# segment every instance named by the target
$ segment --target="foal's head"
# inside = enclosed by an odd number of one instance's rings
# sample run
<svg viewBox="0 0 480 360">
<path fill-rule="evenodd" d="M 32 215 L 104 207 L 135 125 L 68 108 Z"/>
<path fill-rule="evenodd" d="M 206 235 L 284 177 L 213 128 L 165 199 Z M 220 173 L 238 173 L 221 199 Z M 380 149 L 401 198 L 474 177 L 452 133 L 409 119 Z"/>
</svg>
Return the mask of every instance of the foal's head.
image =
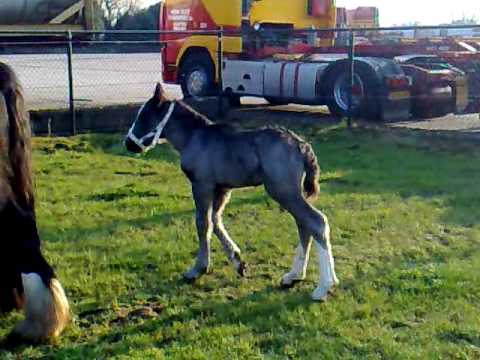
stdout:
<svg viewBox="0 0 480 360">
<path fill-rule="evenodd" d="M 136 153 L 146 152 L 156 146 L 162 134 L 162 132 L 173 111 L 174 103 L 167 98 L 160 83 L 157 84 L 154 94 L 140 109 L 125 139 L 125 145 L 128 151 Z"/>
</svg>

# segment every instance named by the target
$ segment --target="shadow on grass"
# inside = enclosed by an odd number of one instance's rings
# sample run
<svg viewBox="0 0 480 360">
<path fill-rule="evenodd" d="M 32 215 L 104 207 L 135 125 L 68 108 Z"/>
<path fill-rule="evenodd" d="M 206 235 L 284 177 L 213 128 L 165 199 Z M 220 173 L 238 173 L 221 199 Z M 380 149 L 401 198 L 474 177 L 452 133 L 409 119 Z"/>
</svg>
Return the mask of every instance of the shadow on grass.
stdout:
<svg viewBox="0 0 480 360">
<path fill-rule="evenodd" d="M 451 292 L 454 285 L 442 271 L 430 266 L 432 262 L 429 256 L 424 256 L 414 268 L 411 262 L 401 257 L 394 257 L 386 264 L 380 263 L 368 272 L 359 272 L 355 279 L 342 282 L 332 298 L 326 303 L 314 303 L 309 296 L 313 283 L 307 282 L 299 285 L 299 289 L 285 290 L 267 285 L 262 289 L 234 299 L 229 298 L 177 304 L 185 309 L 181 312 L 162 313 L 158 318 L 138 323 L 128 323 L 112 326 L 109 333 L 87 343 L 68 345 L 57 352 L 58 356 L 70 358 L 79 353 L 90 354 L 97 352 L 110 351 L 116 355 L 127 354 L 133 347 L 137 351 L 150 348 L 165 349 L 173 344 L 192 341 L 187 333 L 197 330 L 202 337 L 201 331 L 213 327 L 245 325 L 256 339 L 255 344 L 263 353 L 272 354 L 272 350 L 281 351 L 287 344 L 297 340 L 302 341 L 308 328 L 298 317 L 308 318 L 310 312 L 325 311 L 325 317 L 330 317 L 324 328 L 318 328 L 315 339 L 335 339 L 335 344 L 327 344 L 336 347 L 336 351 L 357 351 L 366 356 L 372 349 L 364 346 L 377 347 L 376 342 L 360 344 L 339 333 L 333 321 L 342 321 L 346 318 L 359 324 L 367 324 L 371 321 L 377 322 L 377 309 L 366 309 L 363 305 L 372 301 L 372 306 L 379 305 L 375 301 L 377 295 L 386 297 L 380 303 L 385 312 L 400 295 L 405 304 L 412 304 L 401 312 L 415 314 L 415 318 L 399 317 L 398 313 L 381 318 L 382 326 L 387 329 L 401 328 L 405 331 L 411 331 L 413 337 L 416 325 L 429 320 L 421 312 L 417 313 L 419 302 L 426 302 L 423 306 L 431 306 L 433 311 L 442 313 L 447 317 L 456 311 L 454 306 L 459 296 L 464 297 L 475 289 L 476 285 L 468 282 L 473 277 L 462 273 L 462 281 L 467 281 L 469 285 L 461 289 L 458 294 Z M 464 331 L 459 323 L 447 331 L 440 326 L 431 330 L 430 335 L 443 342 L 458 345 L 464 344 L 478 346 L 479 336 L 473 331 Z M 190 286 L 175 280 L 167 280 L 161 286 L 165 296 L 174 298 L 180 292 L 201 292 L 208 297 L 210 290 Z M 129 343 L 138 335 L 147 336 L 151 339 L 148 343 Z M 445 302 L 446 308 L 437 308 L 437 301 Z M 438 262 L 446 264 L 453 259 Z M 348 304 L 353 307 L 349 309 L 343 309 Z M 283 336 L 288 330 L 289 336 Z M 276 336 L 264 336 L 270 333 Z M 104 349 L 98 349 L 100 343 Z"/>
<path fill-rule="evenodd" d="M 445 223 L 470 227 L 477 225 L 480 218 L 480 189 L 477 185 L 480 180 L 480 168 L 473 165 L 473 161 L 464 156 L 450 152 L 445 144 L 429 144 L 412 137 L 402 142 L 392 136 L 375 130 L 335 128 L 325 129 L 325 125 L 302 130 L 313 142 L 321 167 L 327 171 L 321 181 L 329 194 L 374 194 L 398 196 L 403 199 L 418 197 L 428 201 L 439 200 L 446 209 L 443 219 Z M 89 135 L 80 137 L 80 143 L 89 143 L 91 147 L 108 154 L 129 157 L 137 157 L 128 153 L 123 146 L 123 134 L 115 135 Z M 160 145 L 148 154 L 140 156 L 142 159 L 163 162 L 179 166 L 179 156 L 170 145 Z M 112 201 L 128 197 L 127 193 L 112 193 L 103 195 L 92 195 L 91 200 Z M 154 192 L 147 192 L 145 196 L 154 196 Z M 156 176 L 153 174 L 140 174 L 140 176 Z M 342 175 L 329 177 L 334 172 Z M 454 144 L 446 144 L 454 149 Z M 133 194 L 134 197 L 143 194 Z M 236 206 L 235 200 L 231 206 Z"/>
<path fill-rule="evenodd" d="M 61 239 L 68 239 L 68 241 L 84 240 L 90 237 L 95 237 L 103 235 L 110 235 L 118 229 L 126 227 L 134 227 L 143 228 L 155 225 L 159 227 L 166 226 L 179 219 L 194 218 L 195 210 L 192 206 L 192 208 L 171 212 L 165 212 L 153 215 L 142 216 L 125 220 L 118 220 L 106 222 L 99 219 L 94 226 L 87 227 L 81 224 L 74 224 L 74 227 L 64 228 L 59 232 L 55 224 L 48 225 L 44 223 L 41 228 L 41 237 L 53 242 L 61 235 Z M 157 193 L 148 191 L 139 191 L 131 192 L 120 191 L 111 193 L 95 194 L 87 197 L 87 200 L 99 202 L 113 202 L 132 197 L 156 197 L 161 195 Z M 246 197 L 233 197 L 229 205 L 232 208 L 248 205 L 261 205 L 271 207 L 276 205 L 267 195 L 260 194 Z"/>
<path fill-rule="evenodd" d="M 480 168 L 474 165 L 477 155 L 464 149 L 458 152 L 454 143 L 443 144 L 430 144 L 411 140 L 407 143 L 394 141 L 389 134 L 385 135 L 362 129 L 345 130 L 339 129 L 326 134 L 326 142 L 315 142 L 314 146 L 321 166 L 329 172 L 322 177 L 321 182 L 330 194 L 374 194 L 392 196 L 408 199 L 417 197 L 430 201 L 440 201 L 446 210 L 443 219 L 445 223 L 470 227 L 478 224 L 480 217 L 480 189 L 477 185 L 480 180 Z"/>
<path fill-rule="evenodd" d="M 289 292 L 276 288 L 269 287 L 241 298 L 224 302 L 211 302 L 207 305 L 188 308 L 185 312 L 169 316 L 160 315 L 159 319 L 149 320 L 138 323 L 129 323 L 121 325 L 113 325 L 109 333 L 101 336 L 95 340 L 63 346 L 56 350 L 54 358 L 93 358 L 100 353 L 107 351 L 113 355 L 120 356 L 128 354 L 133 348 L 138 352 L 154 348 L 160 349 L 169 347 L 173 343 L 182 340 L 183 330 L 174 334 L 166 333 L 158 336 L 159 330 L 173 326 L 177 323 L 186 323 L 192 320 L 209 318 L 208 322 L 216 325 L 225 324 L 237 324 L 241 323 L 249 327 L 255 334 L 261 334 L 263 330 L 260 324 L 268 322 L 272 315 L 272 309 L 278 308 L 280 300 L 277 296 L 282 296 L 281 301 L 282 310 L 289 312 L 301 307 L 307 308 L 311 306 L 319 306 L 311 301 L 307 293 Z M 148 343 L 129 343 L 129 337 L 134 337 L 139 335 L 151 337 Z M 172 282 L 166 287 L 178 292 L 178 287 L 192 287 L 178 282 Z M 258 346 L 266 348 L 274 344 L 260 342 Z M 283 340 L 267 340 L 277 342 L 281 345 Z M 285 323 L 285 327 L 291 324 Z"/>
</svg>

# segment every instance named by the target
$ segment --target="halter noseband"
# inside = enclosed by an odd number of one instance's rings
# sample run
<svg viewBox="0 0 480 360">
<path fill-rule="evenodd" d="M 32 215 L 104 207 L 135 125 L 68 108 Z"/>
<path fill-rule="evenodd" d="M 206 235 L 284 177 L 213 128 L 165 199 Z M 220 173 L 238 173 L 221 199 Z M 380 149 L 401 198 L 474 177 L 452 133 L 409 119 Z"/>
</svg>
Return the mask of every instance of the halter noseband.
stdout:
<svg viewBox="0 0 480 360">
<path fill-rule="evenodd" d="M 135 126 L 136 120 L 129 130 L 127 137 L 132 141 L 139 147 L 142 149 L 142 152 L 146 152 L 150 150 L 156 146 L 165 127 L 170 119 L 174 109 L 175 105 L 175 101 L 172 101 L 164 117 L 154 129 L 139 139 L 134 135 L 133 130 Z M 148 146 L 143 145 L 144 140 L 153 135 L 153 142 Z M 143 108 L 143 107 L 139 110 L 139 115 Z"/>
</svg>

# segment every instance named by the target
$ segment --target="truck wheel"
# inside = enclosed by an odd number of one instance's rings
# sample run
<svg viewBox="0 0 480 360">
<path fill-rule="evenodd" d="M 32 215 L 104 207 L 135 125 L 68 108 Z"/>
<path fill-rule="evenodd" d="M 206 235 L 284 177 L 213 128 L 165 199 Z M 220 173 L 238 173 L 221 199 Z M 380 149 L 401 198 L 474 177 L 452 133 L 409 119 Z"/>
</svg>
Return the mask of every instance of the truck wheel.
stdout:
<svg viewBox="0 0 480 360">
<path fill-rule="evenodd" d="M 214 82 L 214 66 L 207 55 L 195 54 L 188 57 L 181 66 L 180 73 L 180 84 L 184 97 L 198 97 L 211 95 L 213 92 L 215 87 Z"/>
<path fill-rule="evenodd" d="M 379 102 L 375 100 L 375 90 L 376 86 L 372 76 L 363 67 L 357 66 L 355 70 L 353 94 L 352 98 L 353 106 L 352 111 L 354 116 L 360 116 L 370 120 L 378 120 L 379 116 Z M 327 105 L 331 113 L 335 116 L 341 118 L 348 116 L 349 104 L 349 95 L 350 83 L 349 70 L 347 66 L 337 66 L 330 72 L 325 80 L 325 92 L 327 101 Z"/>
</svg>

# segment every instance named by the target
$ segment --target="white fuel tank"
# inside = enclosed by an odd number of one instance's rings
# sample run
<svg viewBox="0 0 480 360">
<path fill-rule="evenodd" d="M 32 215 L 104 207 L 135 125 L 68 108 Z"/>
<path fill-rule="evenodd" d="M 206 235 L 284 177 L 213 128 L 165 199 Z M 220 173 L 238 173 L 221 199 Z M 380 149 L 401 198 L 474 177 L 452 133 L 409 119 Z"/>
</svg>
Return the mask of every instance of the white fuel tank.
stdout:
<svg viewBox="0 0 480 360">
<path fill-rule="evenodd" d="M 223 89 L 226 91 L 241 95 L 258 96 L 264 96 L 264 75 L 265 63 L 260 61 L 227 60 L 224 61 L 223 76 Z"/>
<path fill-rule="evenodd" d="M 284 99 L 288 99 L 292 101 L 296 100 L 301 103 L 316 103 L 318 98 L 319 83 L 328 64 L 324 63 L 281 62 L 265 62 L 264 81 L 264 96 Z"/>
<path fill-rule="evenodd" d="M 225 60 L 223 72 L 223 90 L 234 94 L 243 95 L 278 98 L 300 103 L 311 104 L 318 104 L 319 98 L 318 90 L 322 76 L 329 63 L 276 62 L 270 61 L 254 61 L 232 60 Z"/>
</svg>

